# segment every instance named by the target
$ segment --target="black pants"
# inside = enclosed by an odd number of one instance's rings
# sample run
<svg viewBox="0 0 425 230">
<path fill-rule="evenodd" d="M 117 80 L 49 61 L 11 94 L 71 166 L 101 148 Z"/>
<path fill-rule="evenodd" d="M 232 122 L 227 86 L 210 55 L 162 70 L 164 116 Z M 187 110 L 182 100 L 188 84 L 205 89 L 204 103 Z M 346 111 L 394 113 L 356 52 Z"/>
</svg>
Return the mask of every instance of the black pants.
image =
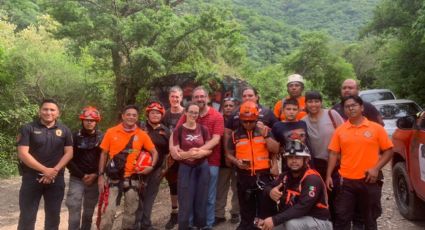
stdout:
<svg viewBox="0 0 425 230">
<path fill-rule="evenodd" d="M 381 180 L 376 183 L 366 183 L 363 179 L 359 180 L 352 180 L 344 178 L 337 194 L 335 201 L 335 209 L 336 213 L 335 226 L 334 226 L 336 230 L 344 229 L 351 230 L 351 222 L 353 219 L 356 209 L 356 203 L 360 208 L 361 214 L 363 218 L 365 230 L 377 230 L 377 219 L 382 213 L 380 202 L 382 190 L 382 184 Z"/>
<path fill-rule="evenodd" d="M 338 172 L 339 166 L 340 165 L 337 165 L 334 170 L 332 174 L 333 186 L 334 184 L 332 191 L 327 190 L 329 209 L 331 217 L 331 221 L 334 222 L 336 214 L 335 213 L 335 204 L 334 206 L 336 195 L 338 192 L 340 184 L 340 176 Z M 326 179 L 327 169 L 328 163 L 326 160 L 315 158 L 313 158 L 314 165 L 314 169 L 319 173 L 325 183 Z"/>
<path fill-rule="evenodd" d="M 40 200 L 43 195 L 44 200 L 45 220 L 45 225 L 44 229 L 49 230 L 57 230 L 60 222 L 60 214 L 61 204 L 64 197 L 64 190 L 65 186 L 63 174 L 57 176 L 54 183 L 45 185 L 46 184 L 40 184 L 37 180 L 37 174 L 31 173 L 27 173 L 22 175 L 22 183 L 19 195 L 20 216 L 19 217 L 18 230 L 33 230 L 35 226 L 36 218 Z"/>
<path fill-rule="evenodd" d="M 251 229 L 257 229 L 254 224 L 255 217 L 264 218 L 266 217 L 261 208 L 263 206 L 261 197 L 262 195 L 262 190 L 258 190 L 257 181 L 257 175 L 251 176 L 249 172 L 241 172 L 241 170 L 238 170 L 237 175 L 237 191 L 240 209 L 241 221 L 238 229 L 250 230 Z M 270 175 L 267 171 L 262 173 L 257 173 L 261 181 L 265 183 L 269 183 L 271 179 L 270 180 Z"/>
</svg>

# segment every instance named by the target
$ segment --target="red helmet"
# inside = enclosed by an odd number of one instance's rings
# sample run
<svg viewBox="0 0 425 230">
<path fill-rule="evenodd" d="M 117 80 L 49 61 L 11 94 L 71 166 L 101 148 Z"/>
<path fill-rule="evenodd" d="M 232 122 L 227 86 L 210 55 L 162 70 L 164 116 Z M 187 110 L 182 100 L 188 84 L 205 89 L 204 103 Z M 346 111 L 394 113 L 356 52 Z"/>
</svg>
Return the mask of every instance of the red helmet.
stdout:
<svg viewBox="0 0 425 230">
<path fill-rule="evenodd" d="M 148 152 L 144 150 L 142 150 L 139 154 L 136 160 L 135 161 L 135 172 L 138 173 L 142 173 L 148 166 L 152 166 L 152 155 Z"/>
<path fill-rule="evenodd" d="M 101 116 L 99 112 L 96 108 L 91 106 L 84 107 L 80 114 L 80 117 L 79 115 L 80 120 L 96 120 L 94 121 L 99 122 L 101 120 Z"/>
<path fill-rule="evenodd" d="M 239 115 L 239 119 L 243 121 L 257 120 L 259 115 L 259 112 L 256 103 L 251 101 L 245 101 L 240 107 L 240 111 L 239 109 L 240 114 Z"/>
<path fill-rule="evenodd" d="M 164 107 L 159 103 L 157 102 L 153 102 L 151 103 L 147 106 L 145 110 L 148 115 L 150 111 L 155 110 L 160 112 L 162 116 L 163 114 L 164 116 L 165 111 Z"/>
</svg>

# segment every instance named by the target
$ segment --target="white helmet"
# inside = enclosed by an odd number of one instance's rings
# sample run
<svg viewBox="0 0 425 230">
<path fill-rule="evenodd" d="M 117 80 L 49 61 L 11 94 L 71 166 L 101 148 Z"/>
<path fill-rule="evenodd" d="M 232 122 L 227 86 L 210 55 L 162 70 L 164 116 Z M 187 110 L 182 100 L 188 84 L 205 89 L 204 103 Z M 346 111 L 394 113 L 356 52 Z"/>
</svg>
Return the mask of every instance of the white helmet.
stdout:
<svg viewBox="0 0 425 230">
<path fill-rule="evenodd" d="M 302 76 L 298 74 L 291 74 L 293 75 L 289 75 L 288 78 L 287 84 L 289 84 L 295 82 L 299 82 L 303 84 L 304 84 L 304 81 L 303 76 Z"/>
<path fill-rule="evenodd" d="M 299 140 L 294 140 L 287 142 L 285 146 L 285 151 L 283 155 L 283 157 L 294 156 L 299 156 L 311 158 L 310 152 L 308 148 Z"/>
</svg>

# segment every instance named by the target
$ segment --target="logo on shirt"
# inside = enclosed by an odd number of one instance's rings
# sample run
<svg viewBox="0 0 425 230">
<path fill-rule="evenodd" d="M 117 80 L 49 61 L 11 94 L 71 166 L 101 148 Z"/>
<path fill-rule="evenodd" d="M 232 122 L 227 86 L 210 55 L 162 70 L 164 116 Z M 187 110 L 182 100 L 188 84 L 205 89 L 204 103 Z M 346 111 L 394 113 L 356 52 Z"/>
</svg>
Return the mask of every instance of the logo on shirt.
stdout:
<svg viewBox="0 0 425 230">
<path fill-rule="evenodd" d="M 363 133 L 364 137 L 369 138 L 373 137 L 372 136 L 372 133 L 368 130 L 367 130 Z"/>
<path fill-rule="evenodd" d="M 186 136 L 185 140 L 190 141 L 191 141 L 191 142 L 199 139 L 200 135 L 190 135 L 190 134 Z"/>
<path fill-rule="evenodd" d="M 61 137 L 62 135 L 62 130 L 60 129 L 56 129 L 55 134 L 57 135 L 55 136 Z"/>
<path fill-rule="evenodd" d="M 314 186 L 309 186 L 309 190 L 308 195 L 311 197 L 315 197 L 316 193 L 315 195 L 316 189 L 316 187 Z"/>
<path fill-rule="evenodd" d="M 138 135 L 135 135 L 133 141 L 138 141 L 139 137 L 138 139 Z"/>
<path fill-rule="evenodd" d="M 38 130 L 34 130 L 34 132 L 32 133 L 37 134 L 42 134 L 42 132 Z"/>
</svg>

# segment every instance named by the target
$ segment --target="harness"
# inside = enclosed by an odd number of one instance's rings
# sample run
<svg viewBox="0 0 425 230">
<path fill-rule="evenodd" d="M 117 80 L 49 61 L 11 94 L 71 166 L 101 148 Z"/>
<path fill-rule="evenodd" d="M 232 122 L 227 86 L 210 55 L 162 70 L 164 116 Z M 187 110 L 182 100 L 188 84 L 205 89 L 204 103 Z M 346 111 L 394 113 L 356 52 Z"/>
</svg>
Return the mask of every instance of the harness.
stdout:
<svg viewBox="0 0 425 230">
<path fill-rule="evenodd" d="M 323 185 L 323 190 L 326 188 L 325 185 L 318 172 L 314 170 L 309 168 L 304 174 L 300 181 L 298 186 L 295 190 L 287 189 L 286 190 L 286 196 L 284 197 L 284 201 L 286 205 L 292 206 L 295 204 L 295 200 L 300 196 L 302 187 L 302 184 L 307 176 L 314 175 L 318 176 L 320 179 Z M 323 191 L 323 193 L 325 197 L 325 203 L 318 202 L 315 206 L 318 208 L 324 209 L 328 209 L 328 201 L 327 192 Z M 287 180 L 288 175 L 287 174 L 283 177 L 282 182 L 284 189 L 287 185 Z"/>
</svg>

